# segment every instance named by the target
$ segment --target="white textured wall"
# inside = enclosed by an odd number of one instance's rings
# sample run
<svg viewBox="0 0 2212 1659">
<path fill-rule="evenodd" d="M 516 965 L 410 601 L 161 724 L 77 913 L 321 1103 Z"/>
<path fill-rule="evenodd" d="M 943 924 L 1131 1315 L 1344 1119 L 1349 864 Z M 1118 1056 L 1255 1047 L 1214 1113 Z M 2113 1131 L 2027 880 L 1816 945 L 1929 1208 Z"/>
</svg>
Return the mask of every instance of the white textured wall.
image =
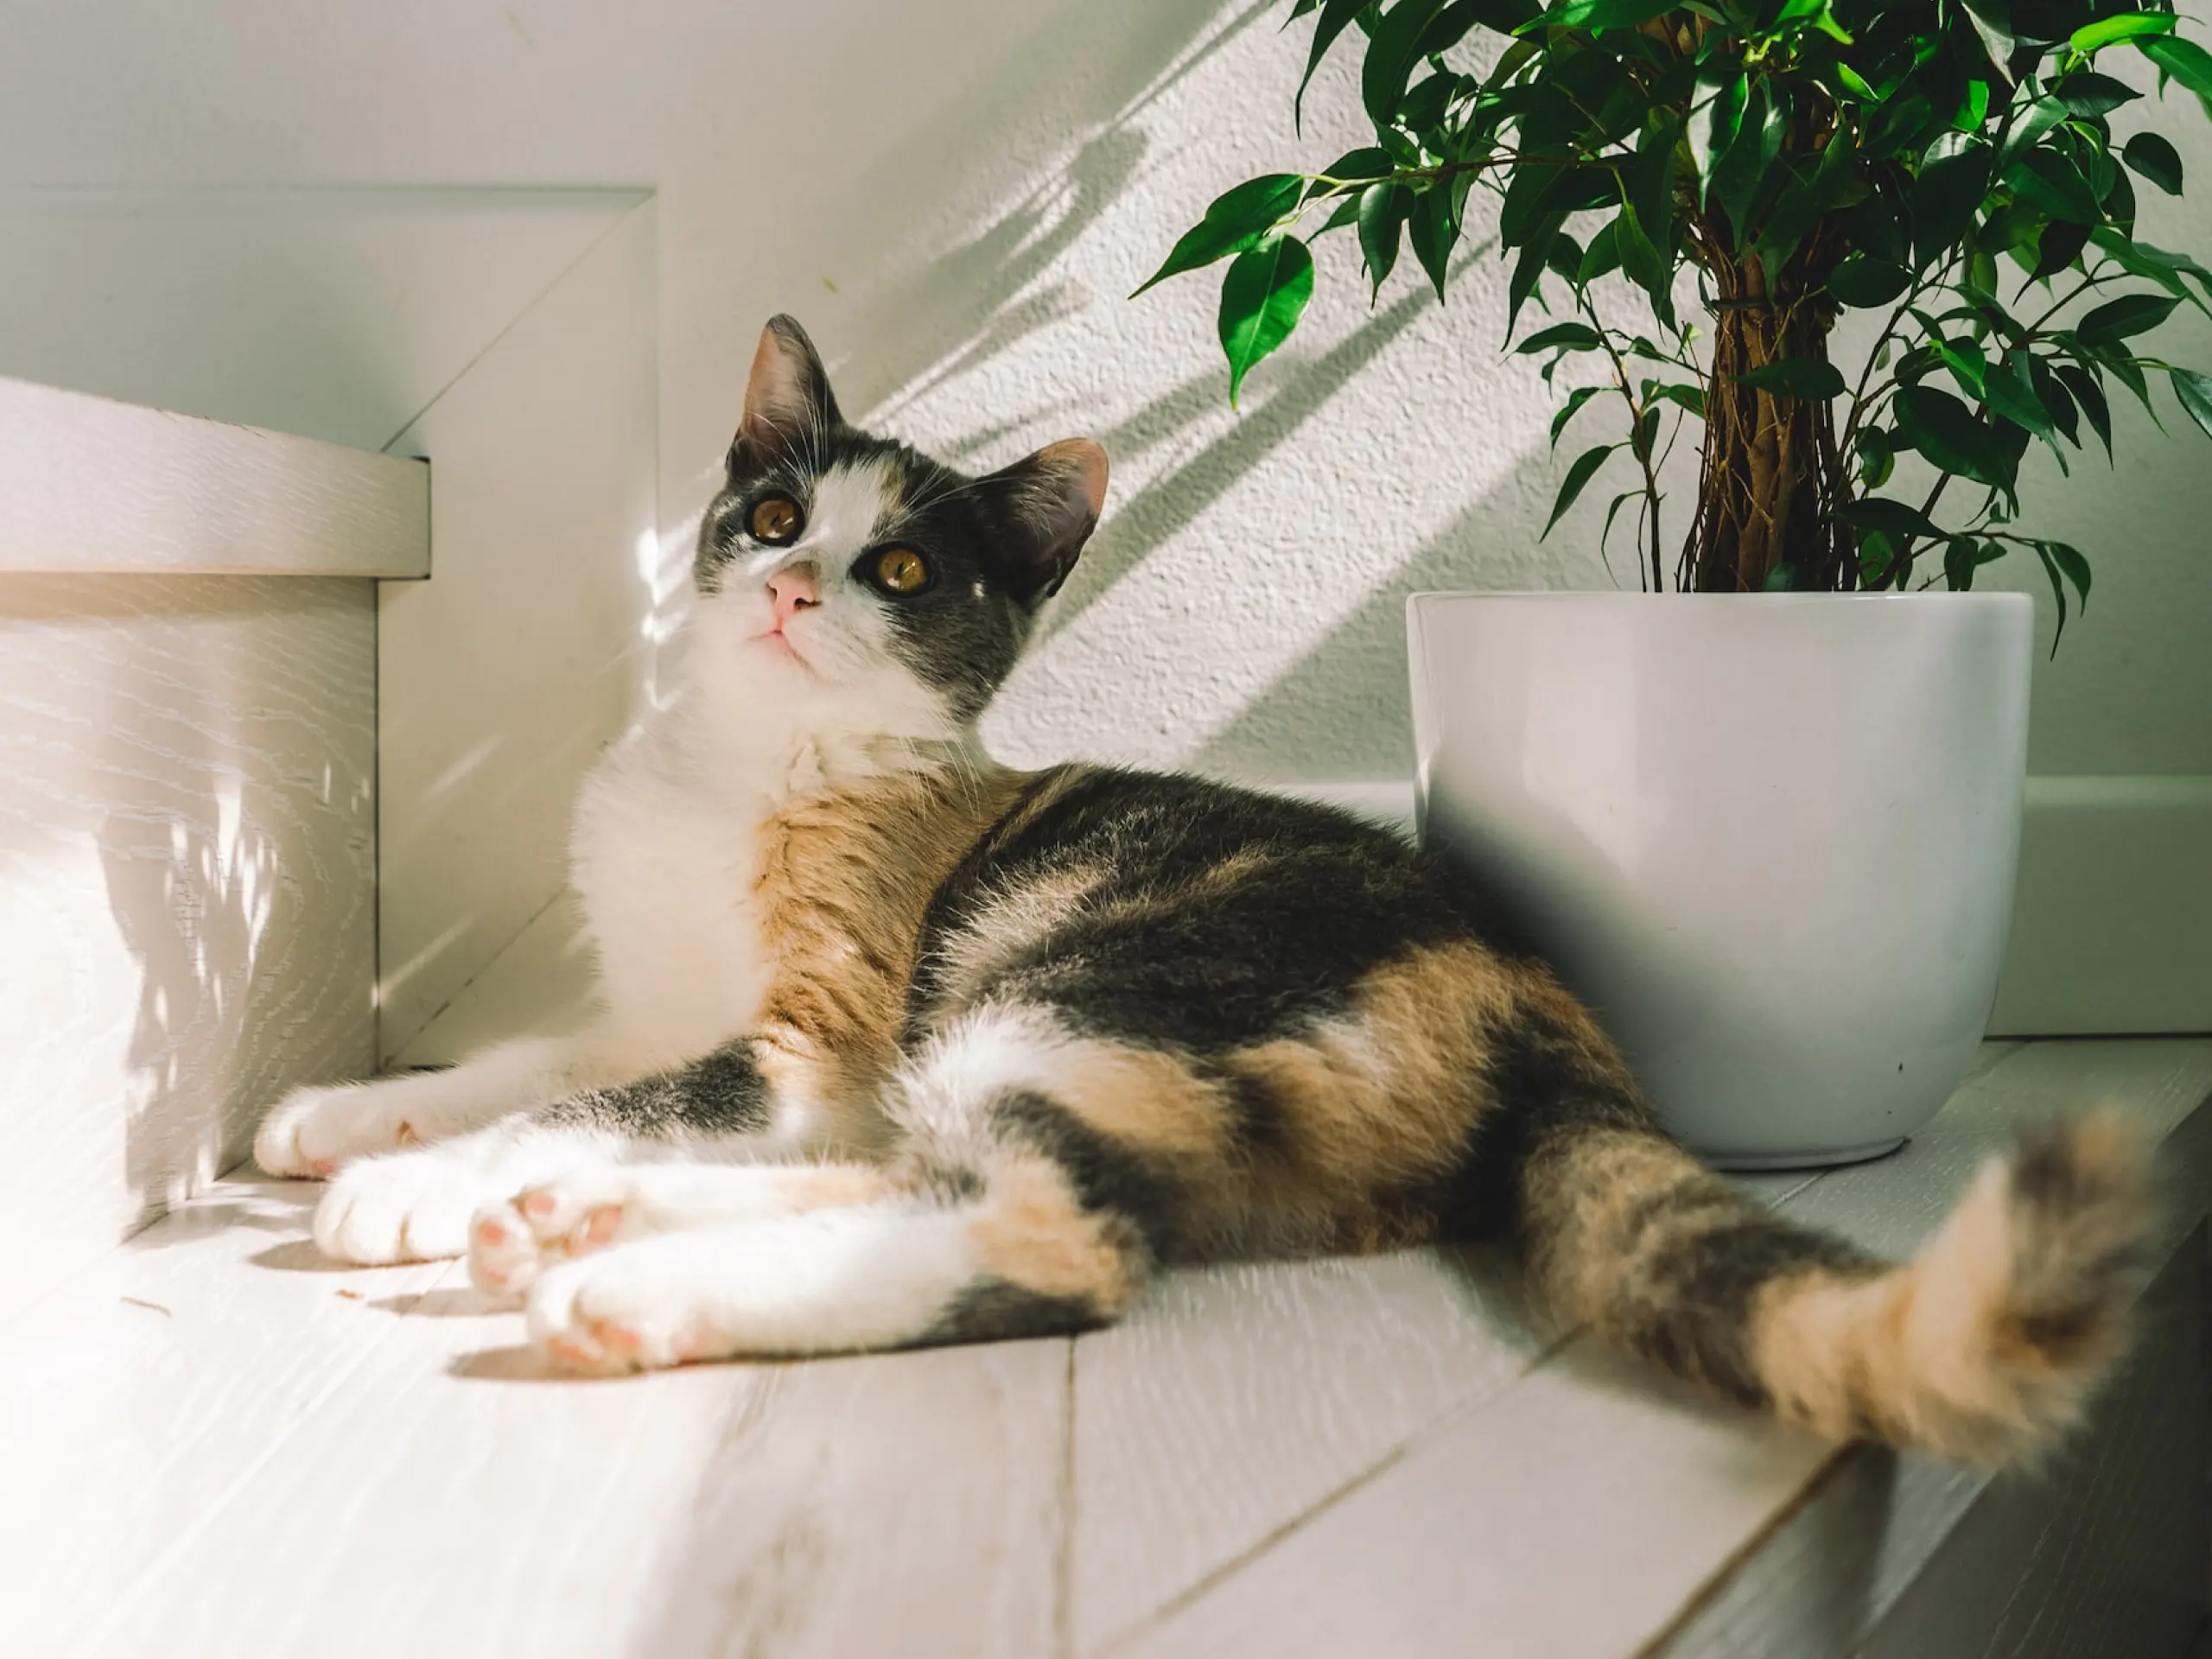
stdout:
<svg viewBox="0 0 2212 1659">
<path fill-rule="evenodd" d="M 1360 135 L 1345 73 L 1324 75 L 1301 143 L 1287 111 L 1306 31 L 1278 32 L 1283 5 L 959 0 L 895 7 L 866 1 L 643 0 L 630 6 L 410 0 L 371 7 L 300 7 L 286 0 L 219 0 L 183 10 L 147 0 L 14 9 L 0 73 L 0 185 L 601 184 L 649 187 L 660 195 L 661 521 L 677 543 L 709 490 L 758 323 L 778 307 L 799 314 L 842 365 L 849 404 L 979 463 L 1078 429 L 1103 435 L 1118 463 L 1114 510 L 1045 645 L 990 724 L 995 742 L 1022 759 L 1077 750 L 1291 778 L 1397 773 L 1405 746 L 1399 596 L 1416 585 L 1583 586 L 1606 580 L 1574 520 L 1544 550 L 1533 544 L 1555 475 L 1541 439 L 1553 403 L 1528 363 L 1498 358 L 1500 267 L 1484 258 L 1440 311 L 1403 275 L 1370 312 L 1337 249 L 1307 327 L 1291 350 L 1255 374 L 1241 417 L 1224 408 L 1209 277 L 1186 277 L 1132 305 L 1122 298 L 1217 188 L 1270 164 L 1321 162 Z M 2137 442 L 2115 478 L 2094 461 L 2040 496 L 2099 561 L 2090 624 L 2037 684 L 2038 771 L 2212 771 L 2212 679 L 2200 665 L 2212 586 L 2197 576 L 2196 527 L 2212 508 L 2212 451 L 2185 429 L 2164 444 Z M 2158 239 L 2186 244 L 2207 227 L 2197 211 L 2164 216 Z M 2212 154 L 2190 134 L 2184 148 L 2210 189 Z M 239 400 L 210 363 L 210 403 Z"/>
</svg>

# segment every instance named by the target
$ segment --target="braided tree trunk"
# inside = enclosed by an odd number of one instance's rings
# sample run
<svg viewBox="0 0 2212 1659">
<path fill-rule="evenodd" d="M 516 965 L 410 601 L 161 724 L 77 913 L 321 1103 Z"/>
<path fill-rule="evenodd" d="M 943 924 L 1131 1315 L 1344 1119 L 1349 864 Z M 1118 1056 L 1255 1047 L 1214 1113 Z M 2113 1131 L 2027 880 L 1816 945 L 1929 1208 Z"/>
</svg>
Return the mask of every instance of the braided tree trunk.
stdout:
<svg viewBox="0 0 2212 1659">
<path fill-rule="evenodd" d="M 1719 298 L 1706 403 L 1707 436 L 1697 512 L 1676 578 L 1683 590 L 1752 593 L 1772 588 L 1832 592 L 1857 585 L 1850 533 L 1837 512 L 1847 498 L 1829 404 L 1817 399 L 1802 400 L 1744 385 L 1738 377 L 1781 358 L 1826 360 L 1833 311 L 1823 300 L 1807 299 L 1802 280 L 1769 284 L 1756 259 L 1712 258 L 1708 266 Z"/>
</svg>

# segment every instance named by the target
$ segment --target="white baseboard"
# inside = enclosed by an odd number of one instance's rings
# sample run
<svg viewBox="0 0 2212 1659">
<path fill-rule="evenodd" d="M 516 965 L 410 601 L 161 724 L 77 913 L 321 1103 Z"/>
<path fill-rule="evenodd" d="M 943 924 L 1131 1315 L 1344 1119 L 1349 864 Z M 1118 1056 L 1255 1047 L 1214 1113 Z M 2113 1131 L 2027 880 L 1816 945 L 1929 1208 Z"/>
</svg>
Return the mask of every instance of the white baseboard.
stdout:
<svg viewBox="0 0 2212 1659">
<path fill-rule="evenodd" d="M 1991 1030 L 2000 1035 L 2072 1035 L 2204 1032 L 2212 1029 L 2212 776 L 2031 778 L 2012 938 Z"/>
</svg>

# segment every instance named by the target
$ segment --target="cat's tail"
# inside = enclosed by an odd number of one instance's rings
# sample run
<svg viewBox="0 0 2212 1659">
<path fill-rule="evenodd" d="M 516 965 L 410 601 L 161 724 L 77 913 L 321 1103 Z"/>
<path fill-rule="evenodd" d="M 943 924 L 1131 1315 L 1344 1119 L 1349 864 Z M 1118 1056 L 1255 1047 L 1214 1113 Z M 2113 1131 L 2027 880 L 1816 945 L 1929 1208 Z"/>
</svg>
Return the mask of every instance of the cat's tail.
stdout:
<svg viewBox="0 0 2212 1659">
<path fill-rule="evenodd" d="M 1838 1440 L 1867 1437 L 1985 1465 L 2039 1451 L 2072 1424 L 2125 1342 L 2157 1215 L 2145 1148 L 2139 1135 L 2117 1115 L 2100 1113 L 2030 1128 L 1983 1168 L 1942 1229 L 1913 1262 L 1892 1264 L 1782 1217 L 1707 1169 L 1657 1130 L 1632 1096 L 1607 1102 L 1571 1087 L 1531 1114 L 1517 1151 L 1516 1223 L 1538 1283 L 1559 1313 L 1664 1368 Z"/>
</svg>

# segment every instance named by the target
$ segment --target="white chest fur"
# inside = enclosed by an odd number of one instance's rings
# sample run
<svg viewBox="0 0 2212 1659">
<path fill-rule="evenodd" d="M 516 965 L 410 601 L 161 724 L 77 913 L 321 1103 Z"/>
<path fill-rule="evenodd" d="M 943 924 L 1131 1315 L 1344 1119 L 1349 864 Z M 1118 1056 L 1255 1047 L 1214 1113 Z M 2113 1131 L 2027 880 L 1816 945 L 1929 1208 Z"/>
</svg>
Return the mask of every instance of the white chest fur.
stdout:
<svg viewBox="0 0 2212 1659">
<path fill-rule="evenodd" d="M 798 800 L 882 779 L 954 739 L 934 698 L 920 699 L 902 674 L 835 686 L 718 638 L 711 606 L 702 617 L 683 696 L 607 753 L 583 783 L 571 833 L 571 876 L 597 956 L 601 1001 L 614 1026 L 648 1064 L 676 1064 L 753 1030 L 779 970 L 763 914 L 763 829 Z M 893 735 L 881 731 L 887 704 L 906 715 Z"/>
</svg>

